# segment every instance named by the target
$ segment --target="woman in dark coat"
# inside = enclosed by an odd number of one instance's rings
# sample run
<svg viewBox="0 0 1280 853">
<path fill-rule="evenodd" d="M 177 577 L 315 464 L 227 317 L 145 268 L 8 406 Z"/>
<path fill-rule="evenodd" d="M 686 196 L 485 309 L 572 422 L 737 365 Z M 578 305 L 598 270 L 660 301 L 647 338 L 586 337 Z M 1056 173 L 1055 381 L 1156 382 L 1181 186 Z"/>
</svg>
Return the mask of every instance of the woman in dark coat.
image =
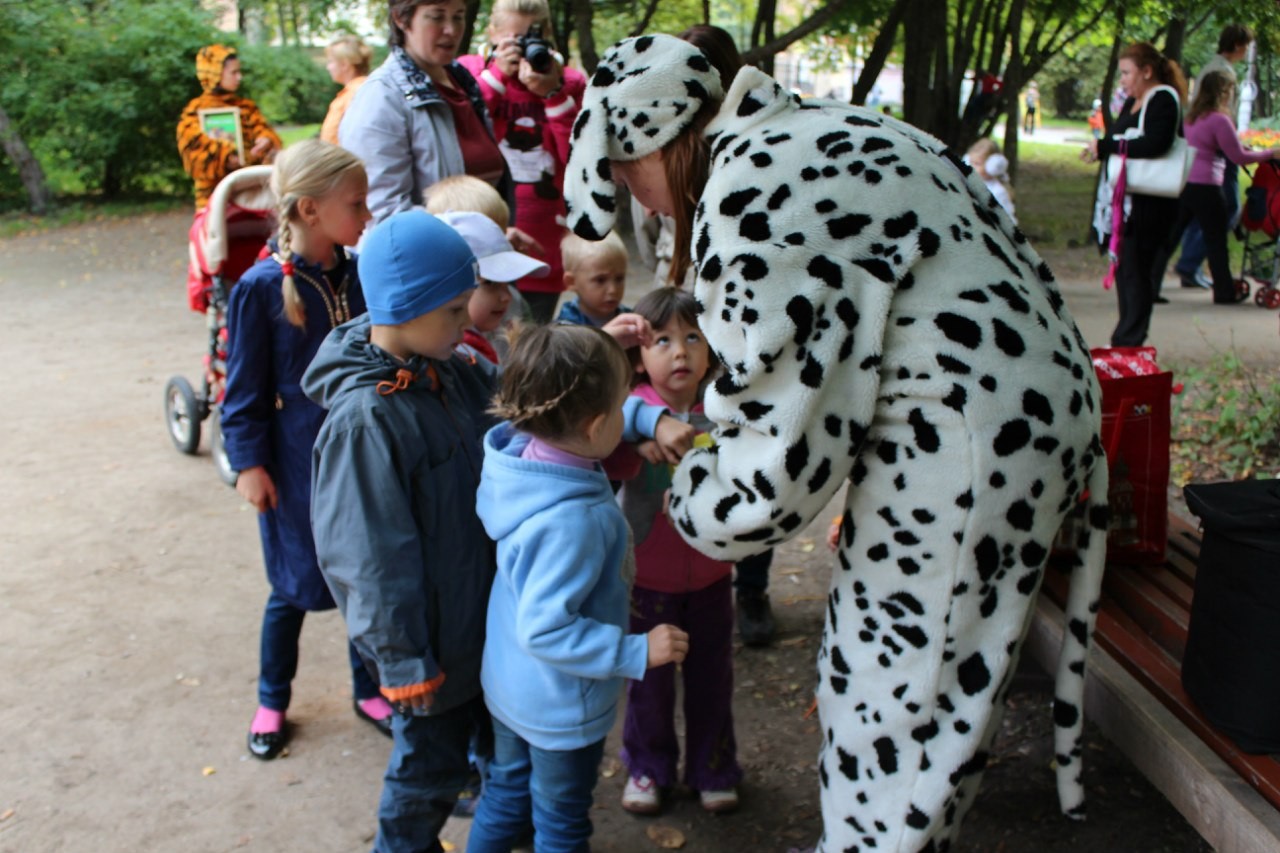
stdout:
<svg viewBox="0 0 1280 853">
<path fill-rule="evenodd" d="M 1084 155 L 1093 161 L 1120 152 L 1122 140 L 1130 159 L 1156 158 L 1166 154 L 1181 131 L 1181 115 L 1187 87 L 1179 66 L 1158 52 L 1151 44 L 1143 42 L 1131 45 L 1122 52 L 1118 64 L 1120 84 L 1128 96 L 1108 136 L 1089 142 Z M 1126 195 L 1123 237 L 1116 274 L 1119 319 L 1111 338 L 1111 346 L 1141 346 L 1146 339 L 1158 286 L 1157 276 L 1162 275 L 1163 245 L 1178 214 L 1178 199 L 1131 193 Z M 1108 215 L 1095 218 L 1100 236 L 1110 231 Z"/>
</svg>

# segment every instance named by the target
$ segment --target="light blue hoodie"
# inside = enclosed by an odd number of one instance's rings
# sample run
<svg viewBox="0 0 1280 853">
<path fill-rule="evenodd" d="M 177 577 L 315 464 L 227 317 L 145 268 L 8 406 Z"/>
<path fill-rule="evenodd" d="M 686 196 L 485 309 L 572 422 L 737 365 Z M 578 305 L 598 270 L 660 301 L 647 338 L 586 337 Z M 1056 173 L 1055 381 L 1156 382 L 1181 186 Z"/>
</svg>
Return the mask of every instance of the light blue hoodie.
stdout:
<svg viewBox="0 0 1280 853">
<path fill-rule="evenodd" d="M 634 571 L 628 528 L 604 473 L 519 458 L 530 437 L 503 423 L 488 432 L 484 442 L 485 456 L 476 510 L 490 537 L 497 542 L 498 571 L 489 601 L 481 679 L 490 713 L 535 747 L 553 750 L 574 750 L 601 741 L 612 727 L 624 678 L 642 679 L 647 667 L 647 636 L 628 634 L 630 587 Z"/>
</svg>

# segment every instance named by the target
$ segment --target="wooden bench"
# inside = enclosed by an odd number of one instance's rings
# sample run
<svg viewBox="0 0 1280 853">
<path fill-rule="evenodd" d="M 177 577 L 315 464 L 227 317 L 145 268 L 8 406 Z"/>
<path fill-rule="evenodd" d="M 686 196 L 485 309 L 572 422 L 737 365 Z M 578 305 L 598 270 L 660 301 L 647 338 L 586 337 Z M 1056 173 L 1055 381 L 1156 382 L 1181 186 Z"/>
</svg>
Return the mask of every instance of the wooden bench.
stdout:
<svg viewBox="0 0 1280 853">
<path fill-rule="evenodd" d="M 1216 850 L 1227 853 L 1280 850 L 1280 762 L 1273 757 L 1245 755 L 1206 721 L 1181 687 L 1180 674 L 1199 551 L 1200 535 L 1192 523 L 1171 513 L 1167 563 L 1152 567 L 1108 566 L 1086 681 L 1086 716 L 1135 764 Z M 1069 581 L 1067 572 L 1051 566 L 1047 571 L 1026 649 L 1048 672 L 1055 672 L 1063 631 L 1062 609 Z"/>
</svg>

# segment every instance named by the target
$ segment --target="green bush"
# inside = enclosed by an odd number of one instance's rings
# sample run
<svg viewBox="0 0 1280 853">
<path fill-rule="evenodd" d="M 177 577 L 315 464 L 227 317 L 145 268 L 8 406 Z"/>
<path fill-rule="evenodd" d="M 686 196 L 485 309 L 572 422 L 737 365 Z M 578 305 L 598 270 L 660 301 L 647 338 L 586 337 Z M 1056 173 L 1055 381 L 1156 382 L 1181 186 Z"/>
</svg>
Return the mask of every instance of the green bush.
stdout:
<svg viewBox="0 0 1280 853">
<path fill-rule="evenodd" d="M 184 104 L 198 91 L 192 62 L 197 49 L 214 38 L 209 16 L 197 3 L 180 0 L 119 0 L 93 7 L 27 4 L 15 5 L 6 15 L 14 24 L 0 40 L 0 44 L 13 63 L 1 73 L 0 100 L 18 130 L 44 167 L 55 192 L 100 192 L 107 197 L 146 192 L 174 193 L 188 190 L 175 143 L 176 120 Z"/>
<path fill-rule="evenodd" d="M 242 46 L 238 48 L 244 75 L 241 93 L 255 101 L 271 124 L 308 124 L 322 121 L 329 104 L 340 89 L 330 78 L 322 63 L 321 52 L 294 47 Z"/>
</svg>

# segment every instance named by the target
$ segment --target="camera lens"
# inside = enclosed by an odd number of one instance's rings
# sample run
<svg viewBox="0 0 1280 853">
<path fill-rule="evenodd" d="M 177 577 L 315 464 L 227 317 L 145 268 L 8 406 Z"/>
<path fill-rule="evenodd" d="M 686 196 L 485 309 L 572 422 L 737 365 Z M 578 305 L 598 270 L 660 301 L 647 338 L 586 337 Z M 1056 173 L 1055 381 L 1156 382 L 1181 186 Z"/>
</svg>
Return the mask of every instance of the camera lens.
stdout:
<svg viewBox="0 0 1280 853">
<path fill-rule="evenodd" d="M 531 41 L 525 46 L 524 57 L 529 63 L 533 70 L 539 73 L 546 73 L 552 68 L 552 55 L 545 41 Z"/>
</svg>

